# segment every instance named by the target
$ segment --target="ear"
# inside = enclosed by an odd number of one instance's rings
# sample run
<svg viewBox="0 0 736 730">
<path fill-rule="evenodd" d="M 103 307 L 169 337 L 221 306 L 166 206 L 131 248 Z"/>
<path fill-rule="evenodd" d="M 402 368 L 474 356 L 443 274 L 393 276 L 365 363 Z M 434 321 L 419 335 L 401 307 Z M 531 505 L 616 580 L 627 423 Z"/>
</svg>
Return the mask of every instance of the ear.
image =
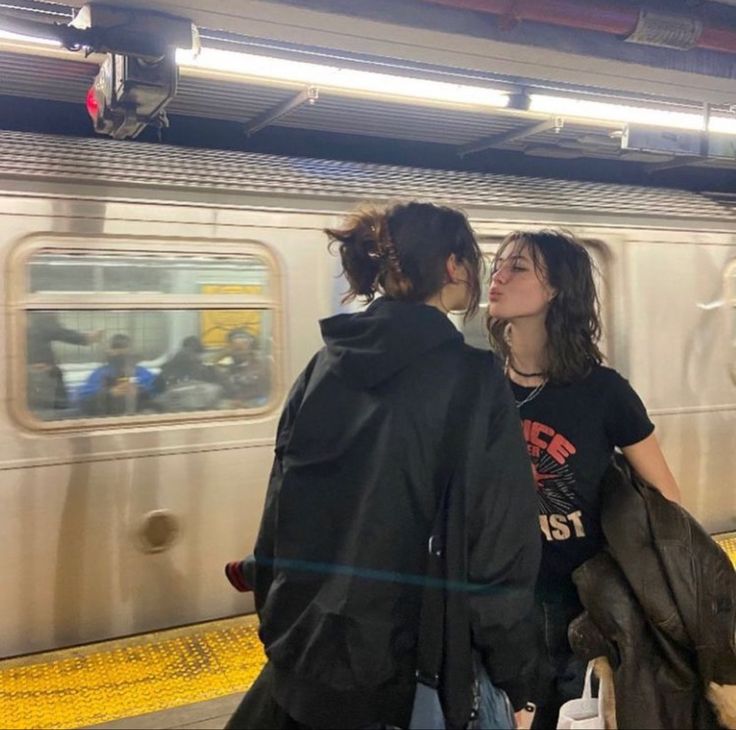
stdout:
<svg viewBox="0 0 736 730">
<path fill-rule="evenodd" d="M 455 254 L 453 253 L 448 258 L 446 262 L 446 272 L 449 283 L 457 283 L 459 278 L 462 278 L 462 266 L 459 262 Z"/>
</svg>

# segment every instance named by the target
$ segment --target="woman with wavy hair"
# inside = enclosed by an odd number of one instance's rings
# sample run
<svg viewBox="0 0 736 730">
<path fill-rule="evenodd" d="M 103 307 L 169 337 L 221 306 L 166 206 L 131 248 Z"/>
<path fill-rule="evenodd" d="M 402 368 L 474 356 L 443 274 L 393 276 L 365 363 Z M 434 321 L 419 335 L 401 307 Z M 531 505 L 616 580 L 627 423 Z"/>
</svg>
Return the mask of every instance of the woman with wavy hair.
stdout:
<svg viewBox="0 0 736 730">
<path fill-rule="evenodd" d="M 568 623 L 583 611 L 571 578 L 572 571 L 601 549 L 603 542 L 600 518 L 600 481 L 615 448 L 619 448 L 634 469 L 672 501 L 680 501 L 679 490 L 654 435 L 654 427 L 639 396 L 618 372 L 602 365 L 603 355 L 598 345 L 601 330 L 592 261 L 586 248 L 569 233 L 554 230 L 516 231 L 507 236 L 495 257 L 489 294 L 489 331 L 492 348 L 501 356 L 519 411 L 536 481 L 543 548 L 536 603 L 549 659 L 536 681 L 537 714 L 533 727 L 555 727 L 560 704 L 582 694 L 585 665 L 574 657 L 567 639 Z"/>
</svg>

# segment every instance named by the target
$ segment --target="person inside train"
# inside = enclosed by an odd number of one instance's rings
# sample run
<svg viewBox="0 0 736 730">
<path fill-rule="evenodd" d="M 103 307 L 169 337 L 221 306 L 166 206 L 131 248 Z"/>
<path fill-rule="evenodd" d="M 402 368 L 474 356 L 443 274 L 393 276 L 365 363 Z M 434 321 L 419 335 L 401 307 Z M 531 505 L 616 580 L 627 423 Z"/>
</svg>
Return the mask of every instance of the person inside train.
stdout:
<svg viewBox="0 0 736 730">
<path fill-rule="evenodd" d="M 203 358 L 206 351 L 199 337 L 195 336 L 188 336 L 183 339 L 177 352 L 167 361 L 162 365 L 161 370 L 154 383 L 154 392 L 160 392 L 183 383 L 194 381 L 216 383 L 220 381 L 219 373 L 214 366 L 204 362 Z"/>
<path fill-rule="evenodd" d="M 63 326 L 56 312 L 48 311 L 29 312 L 27 341 L 28 385 L 28 403 L 31 408 L 65 409 L 69 407 L 69 400 L 62 369 L 59 367 L 52 343 L 57 342 L 88 346 L 98 342 L 102 336 L 102 331 L 83 333 Z"/>
<path fill-rule="evenodd" d="M 107 363 L 95 369 L 89 376 L 79 391 L 80 408 L 85 415 L 104 416 L 130 414 L 141 410 L 150 402 L 155 376 L 150 370 L 137 364 L 137 360 L 131 348 L 131 337 L 121 332 L 110 337 L 107 350 Z"/>
<path fill-rule="evenodd" d="M 227 727 L 409 727 L 410 717 L 431 709 L 432 687 L 437 687 L 448 726 L 465 726 L 473 713 L 475 678 L 483 697 L 503 698 L 480 706 L 497 708 L 493 727 L 511 727 L 515 723 L 503 689 L 517 711 L 525 704 L 526 669 L 534 664 L 532 607 L 540 550 L 534 484 L 513 399 L 501 369 L 491 354 L 470 348 L 446 315 L 452 310 L 478 311 L 482 255 L 464 213 L 450 208 L 415 202 L 358 210 L 339 228 L 326 230 L 332 245 L 337 244 L 349 289 L 345 300 L 361 297 L 371 303 L 363 312 L 333 316 L 319 322 L 325 344 L 294 383 L 280 421 L 272 472 L 253 560 L 247 562 L 268 663 Z M 440 634 L 428 631 L 430 613 L 439 618 Z M 426 579 L 440 563 L 442 579 Z"/>
<path fill-rule="evenodd" d="M 153 384 L 154 406 L 165 412 L 188 410 L 206 410 L 217 408 L 223 392 L 223 379 L 216 367 L 203 361 L 205 349 L 200 339 L 196 335 L 183 338 L 179 350 L 163 365 Z"/>
<path fill-rule="evenodd" d="M 268 360 L 261 355 L 256 337 L 244 328 L 234 328 L 227 333 L 227 350 L 217 362 L 217 366 L 221 369 L 222 380 L 225 390 L 225 397 L 231 400 L 235 407 L 244 407 L 263 404 L 267 401 L 270 390 L 271 369 Z"/>
<path fill-rule="evenodd" d="M 547 649 L 539 655 L 550 659 L 539 668 L 534 699 L 538 705 L 533 727 L 555 728 L 561 704 L 582 694 L 586 665 L 574 657 L 567 636 L 568 624 L 583 611 L 572 578 L 572 572 L 601 549 L 603 542 L 600 513 L 600 482 L 615 449 L 619 448 L 634 470 L 671 500 L 680 502 L 679 488 L 663 456 L 643 402 L 628 382 L 618 372 L 602 365 L 603 357 L 598 345 L 601 332 L 592 261 L 586 248 L 569 233 L 553 230 L 512 232 L 502 243 L 494 261 L 489 294 L 488 325 L 492 348 L 500 355 L 515 398 L 536 479 L 542 540 L 542 559 L 536 594 L 537 615 Z"/>
</svg>

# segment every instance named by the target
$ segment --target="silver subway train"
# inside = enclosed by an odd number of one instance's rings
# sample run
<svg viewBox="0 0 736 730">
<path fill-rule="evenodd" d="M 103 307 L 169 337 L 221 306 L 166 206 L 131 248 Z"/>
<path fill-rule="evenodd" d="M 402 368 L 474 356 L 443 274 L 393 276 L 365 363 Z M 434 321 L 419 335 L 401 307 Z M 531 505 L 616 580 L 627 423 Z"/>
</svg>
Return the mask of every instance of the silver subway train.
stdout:
<svg viewBox="0 0 736 730">
<path fill-rule="evenodd" d="M 0 132 L 0 260 L 2 267 L 0 438 L 0 656 L 6 657 L 248 612 L 253 606 L 225 583 L 223 564 L 250 551 L 259 522 L 277 421 L 290 383 L 320 344 L 318 319 L 339 310 L 344 284 L 322 231 L 362 200 L 426 199 L 464 208 L 488 254 L 509 229 L 564 225 L 586 240 L 599 266 L 608 361 L 628 377 L 645 400 L 688 507 L 711 532 L 736 529 L 736 205 L 728 199 L 673 190 L 390 167 L 8 132 Z M 481 314 L 465 326 L 469 342 L 485 347 Z"/>
</svg>

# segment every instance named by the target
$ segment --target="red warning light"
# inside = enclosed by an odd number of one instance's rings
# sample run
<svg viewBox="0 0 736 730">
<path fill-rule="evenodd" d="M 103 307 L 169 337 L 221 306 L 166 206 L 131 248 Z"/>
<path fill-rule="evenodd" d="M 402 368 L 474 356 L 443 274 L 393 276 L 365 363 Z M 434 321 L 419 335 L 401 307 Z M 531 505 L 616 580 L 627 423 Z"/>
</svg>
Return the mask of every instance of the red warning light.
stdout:
<svg viewBox="0 0 736 730">
<path fill-rule="evenodd" d="M 95 91 L 95 87 L 91 86 L 88 91 L 86 97 L 86 108 L 90 117 L 95 121 L 97 120 L 100 110 L 99 105 Z"/>
</svg>

